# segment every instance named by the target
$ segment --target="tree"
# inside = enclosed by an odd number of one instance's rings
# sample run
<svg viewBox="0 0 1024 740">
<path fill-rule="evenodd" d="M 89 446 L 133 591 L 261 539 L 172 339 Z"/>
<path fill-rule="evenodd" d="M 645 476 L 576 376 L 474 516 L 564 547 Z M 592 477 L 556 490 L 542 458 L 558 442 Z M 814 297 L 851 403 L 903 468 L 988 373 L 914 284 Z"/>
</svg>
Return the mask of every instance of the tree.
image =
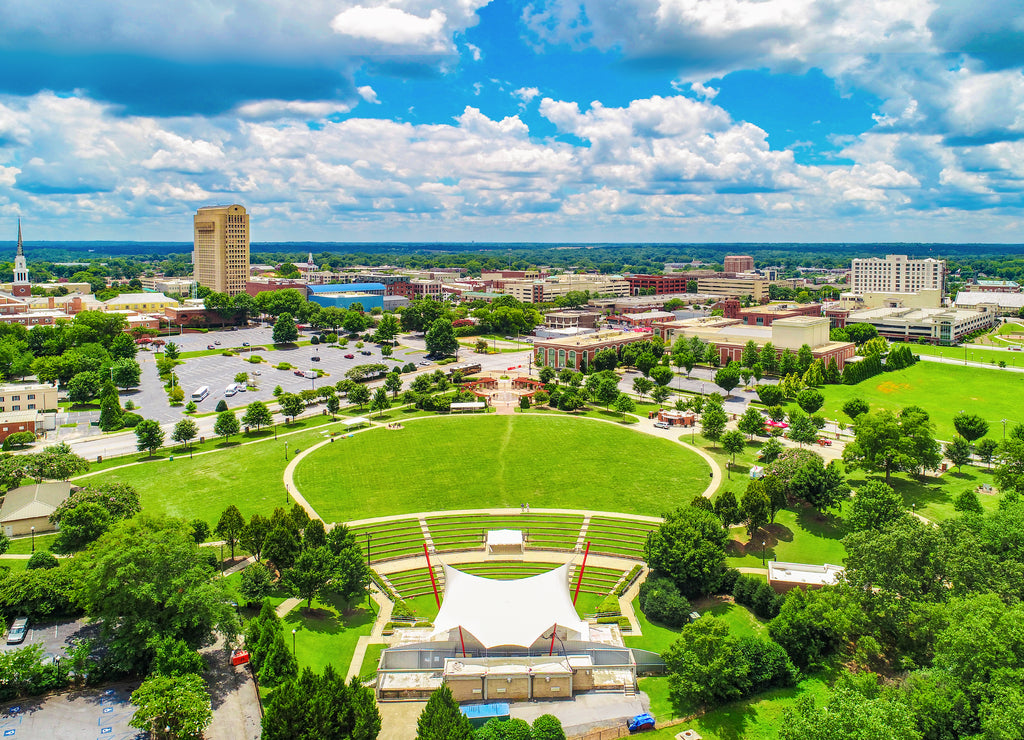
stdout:
<svg viewBox="0 0 1024 740">
<path fill-rule="evenodd" d="M 377 325 L 373 337 L 373 341 L 379 344 L 387 342 L 388 343 L 393 342 L 400 330 L 400 326 L 397 318 L 392 314 L 384 314 Z"/>
<path fill-rule="evenodd" d="M 327 536 L 327 546 L 336 559 L 337 567 L 335 578 L 332 584 L 332 591 L 340 596 L 344 601 L 349 601 L 364 593 L 371 580 L 371 573 L 362 549 L 353 534 L 341 523 L 331 529 Z"/>
<path fill-rule="evenodd" d="M 719 404 L 707 404 L 701 416 L 701 434 L 715 445 L 722 437 L 725 430 L 727 419 L 725 412 Z"/>
<path fill-rule="evenodd" d="M 954 502 L 954 509 L 959 512 L 975 514 L 981 516 L 984 511 L 977 494 L 972 489 L 967 489 L 960 494 Z"/>
<path fill-rule="evenodd" d="M 355 404 L 357 404 L 361 410 L 366 403 L 370 400 L 370 392 L 367 386 L 359 384 L 352 387 L 348 392 L 348 400 Z"/>
<path fill-rule="evenodd" d="M 244 526 L 239 535 L 239 541 L 242 546 L 256 558 L 257 562 L 260 561 L 264 545 L 271 526 L 270 521 L 265 517 L 259 514 L 253 514 L 249 522 Z"/>
<path fill-rule="evenodd" d="M 213 578 L 213 569 L 194 541 L 190 525 L 183 520 L 165 519 L 142 513 L 130 519 L 117 522 L 85 551 L 76 555 L 68 566 L 77 581 L 77 597 L 87 616 L 99 622 L 108 651 L 108 664 L 116 670 L 146 673 L 155 654 L 154 641 L 163 638 L 181 639 L 193 650 L 212 644 L 218 632 L 230 639 L 238 632 L 238 622 L 225 581 Z"/>
<path fill-rule="evenodd" d="M 813 443 L 818 437 L 818 429 L 813 420 L 810 416 L 795 411 L 790 413 L 789 418 L 790 427 L 788 431 L 788 436 L 794 441 L 801 445 Z"/>
<path fill-rule="evenodd" d="M 132 359 L 123 359 L 114 363 L 112 367 L 112 378 L 115 385 L 120 388 L 125 389 L 138 386 L 140 382 L 141 370 L 139 363 Z"/>
<path fill-rule="evenodd" d="M 776 514 L 786 506 L 788 502 L 788 497 L 786 489 L 778 477 L 771 475 L 765 475 L 760 480 L 764 486 L 764 490 L 769 500 L 769 520 L 773 524 Z"/>
<path fill-rule="evenodd" d="M 298 330 L 296 326 L 295 321 L 291 313 L 285 312 L 278 317 L 274 325 L 272 332 L 272 340 L 274 344 L 279 344 L 295 342 L 298 338 Z"/>
<path fill-rule="evenodd" d="M 109 349 L 110 354 L 115 360 L 122 359 L 135 359 L 138 349 L 135 341 L 132 336 L 126 333 L 120 333 L 112 339 Z"/>
<path fill-rule="evenodd" d="M 659 404 L 663 404 L 673 392 L 665 386 L 657 385 L 651 391 L 651 397 L 653 401 Z"/>
<path fill-rule="evenodd" d="M 290 393 L 285 393 L 278 397 L 278 403 L 282 413 L 287 417 L 293 419 L 300 415 L 306 408 L 306 403 L 299 395 Z M 350 391 L 350 399 L 352 394 Z"/>
<path fill-rule="evenodd" d="M 632 398 L 623 393 L 620 393 L 614 402 L 613 407 L 617 412 L 621 413 L 624 420 L 627 413 L 631 413 L 635 411 L 635 404 Z"/>
<path fill-rule="evenodd" d="M 237 434 L 240 430 L 239 422 L 233 411 L 228 410 L 218 414 L 214 426 L 214 433 L 223 437 L 228 441 L 233 434 Z"/>
<path fill-rule="evenodd" d="M 738 386 L 740 381 L 740 376 L 739 365 L 731 361 L 727 366 L 721 369 L 715 373 L 714 380 L 715 384 L 725 390 L 727 395 L 731 395 L 732 390 Z"/>
<path fill-rule="evenodd" d="M 714 512 L 723 525 L 727 530 L 731 525 L 741 522 L 742 518 L 738 504 L 735 495 L 729 488 L 719 494 L 714 503 Z"/>
<path fill-rule="evenodd" d="M 272 583 L 271 575 L 266 566 L 261 563 L 257 562 L 251 564 L 242 571 L 239 589 L 240 593 L 245 596 L 249 603 L 260 602 L 266 597 L 270 590 Z"/>
<path fill-rule="evenodd" d="M 473 740 L 473 730 L 468 718 L 461 712 L 458 704 L 454 699 L 447 684 L 443 684 L 433 692 L 418 719 L 416 740 Z"/>
<path fill-rule="evenodd" d="M 336 418 L 336 415 L 340 409 L 341 406 L 340 401 L 336 395 L 333 395 L 328 397 L 325 405 L 327 410 L 332 416 L 332 420 Z"/>
<path fill-rule="evenodd" d="M 196 423 L 193 419 L 186 418 L 176 423 L 171 436 L 172 440 L 187 446 L 190 441 L 198 436 L 198 427 Z"/>
<path fill-rule="evenodd" d="M 196 519 L 191 522 L 192 534 L 194 541 L 198 544 L 202 544 L 209 538 L 210 532 L 209 526 L 205 520 L 200 519 Z"/>
<path fill-rule="evenodd" d="M 878 481 L 869 481 L 858 489 L 851 505 L 850 514 L 846 519 L 848 525 L 856 530 L 881 529 L 905 515 L 906 511 L 902 496 L 894 491 L 890 486 Z"/>
<path fill-rule="evenodd" d="M 388 374 L 385 378 L 384 386 L 388 391 L 392 393 L 392 399 L 397 398 L 398 393 L 402 387 L 402 379 L 397 371 Z"/>
<path fill-rule="evenodd" d="M 842 406 L 843 412 L 852 419 L 855 420 L 861 415 L 869 411 L 869 405 L 862 399 L 857 397 L 849 400 Z"/>
<path fill-rule="evenodd" d="M 225 543 L 229 545 L 231 552 L 231 557 L 234 561 L 234 550 L 245 525 L 245 521 L 241 513 L 237 507 L 232 504 L 223 512 L 214 530 L 216 534 L 224 539 Z"/>
<path fill-rule="evenodd" d="M 149 451 L 150 457 L 164 444 L 164 432 L 157 421 L 150 419 L 146 419 L 138 423 L 134 430 L 137 440 L 136 446 L 138 451 Z"/>
<path fill-rule="evenodd" d="M 535 719 L 532 726 L 532 740 L 566 740 L 566 736 L 560 720 L 551 714 L 544 714 Z"/>
<path fill-rule="evenodd" d="M 68 398 L 73 404 L 84 404 L 89 402 L 97 396 L 100 390 L 101 384 L 101 380 L 99 374 L 95 372 L 85 371 L 76 374 L 67 384 Z"/>
<path fill-rule="evenodd" d="M 771 503 L 762 480 L 751 480 L 741 500 L 740 511 L 747 524 L 748 537 L 753 537 L 756 531 L 768 523 L 771 509 Z"/>
<path fill-rule="evenodd" d="M 332 666 L 328 665 L 319 677 L 307 667 L 298 678 L 289 680 L 274 691 L 267 704 L 263 720 L 262 740 L 291 740 L 297 736 L 296 728 L 303 728 L 298 735 L 304 738 L 344 738 L 354 740 L 375 740 L 380 732 L 381 718 L 371 689 L 361 685 L 356 677 L 347 684 Z"/>
<path fill-rule="evenodd" d="M 880 697 L 870 698 L 856 691 L 841 688 L 831 694 L 823 706 L 819 707 L 815 698 L 809 695 L 800 698 L 793 707 L 785 711 L 780 727 L 780 740 L 834 740 L 840 738 L 855 740 L 884 737 L 894 740 L 920 740 L 921 735 L 917 728 L 914 715 L 906 705 Z"/>
<path fill-rule="evenodd" d="M 32 478 L 38 483 L 44 479 L 65 480 L 85 472 L 89 469 L 89 463 L 71 450 L 70 446 L 65 441 L 45 448 L 40 452 L 33 455 L 23 455 L 20 468 L 24 474 Z"/>
<path fill-rule="evenodd" d="M 915 411 L 897 416 L 890 411 L 884 409 L 864 414 L 858 418 L 855 427 L 855 439 L 845 447 L 842 460 L 850 469 L 857 468 L 886 473 L 886 483 L 890 482 L 891 474 L 898 471 L 915 472 L 921 467 L 933 469 L 938 466 L 940 456 L 937 443 L 932 436 L 932 427 L 926 415 Z"/>
<path fill-rule="evenodd" d="M 785 399 L 785 395 L 781 386 L 776 384 L 760 384 L 755 389 L 761 402 L 766 406 L 774 406 L 781 405 Z"/>
<path fill-rule="evenodd" d="M 131 701 L 137 708 L 128 724 L 156 738 L 182 738 L 199 740 L 212 720 L 211 700 L 203 680 L 198 674 L 191 673 L 177 676 L 155 675 L 147 677 L 131 695 Z"/>
<path fill-rule="evenodd" d="M 720 520 L 714 514 L 688 505 L 669 513 L 661 525 L 649 535 L 645 548 L 645 558 L 650 566 L 671 578 L 687 598 L 702 596 L 712 592 L 717 587 L 725 569 L 725 547 L 727 536 Z"/>
<path fill-rule="evenodd" d="M 618 363 L 618 356 L 614 349 L 609 348 L 596 352 L 592 364 L 592 369 L 598 372 L 608 370 L 614 370 Z"/>
<path fill-rule="evenodd" d="M 273 422 L 273 418 L 271 412 L 264 402 L 256 401 L 247 405 L 245 413 L 240 421 L 240 424 L 250 428 L 255 427 L 257 431 L 263 426 L 270 426 Z"/>
<path fill-rule="evenodd" d="M 451 319 L 437 318 L 431 325 L 425 336 L 425 343 L 428 353 L 434 356 L 439 357 L 454 355 L 458 348 L 458 343 L 455 337 Z"/>
<path fill-rule="evenodd" d="M 663 655 L 669 677 L 670 696 L 676 704 L 692 708 L 715 705 L 741 697 L 749 687 L 750 666 L 740 649 L 739 641 L 730 635 L 728 625 L 712 616 L 706 616 L 683 627 L 678 638 Z"/>
<path fill-rule="evenodd" d="M 668 385 L 674 377 L 674 373 L 666 366 L 658 366 L 651 369 L 649 374 L 651 379 L 654 380 L 657 385 L 663 387 Z"/>
<path fill-rule="evenodd" d="M 960 436 L 956 436 L 952 442 L 946 444 L 944 448 L 944 455 L 957 469 L 959 472 L 963 464 L 969 464 L 971 459 L 971 452 L 968 440 Z"/>
<path fill-rule="evenodd" d="M 745 440 L 742 432 L 737 430 L 730 430 L 721 435 L 721 442 L 723 450 L 731 456 L 731 460 L 730 465 L 735 465 L 735 456 L 744 450 L 745 446 Z"/>
<path fill-rule="evenodd" d="M 292 527 L 287 527 L 279 523 L 272 525 L 265 541 L 263 552 L 264 557 L 272 562 L 279 571 L 283 572 L 293 565 L 300 549 L 300 544 L 296 533 Z"/>
<path fill-rule="evenodd" d="M 796 400 L 801 409 L 807 413 L 812 414 L 820 409 L 824 402 L 824 397 L 819 391 L 813 388 L 806 388 L 797 393 Z"/>
<path fill-rule="evenodd" d="M 995 440 L 985 438 L 978 442 L 975 447 L 976 452 L 979 458 L 991 468 L 991 464 L 994 457 L 999 446 Z"/>
<path fill-rule="evenodd" d="M 337 565 L 334 557 L 326 547 L 305 548 L 296 560 L 294 566 L 286 570 L 283 575 L 284 581 L 290 590 L 292 594 L 306 600 L 307 608 L 311 608 L 312 599 L 318 597 L 329 585 L 335 574 Z"/>
<path fill-rule="evenodd" d="M 642 376 L 634 378 L 632 385 L 633 390 L 638 396 L 641 401 L 648 392 L 650 392 L 655 385 L 653 381 L 645 377 Z"/>
<path fill-rule="evenodd" d="M 64 513 L 60 520 L 60 531 L 52 546 L 53 552 L 66 554 L 78 551 L 97 539 L 107 531 L 114 519 L 108 510 L 98 503 L 87 501 Z"/>
<path fill-rule="evenodd" d="M 169 360 L 177 360 L 180 356 L 180 350 L 174 342 L 167 342 L 163 349 L 165 357 Z"/>
<path fill-rule="evenodd" d="M 805 501 L 820 512 L 840 506 L 849 496 L 849 488 L 836 461 L 832 461 L 826 466 L 819 455 L 814 455 L 807 463 L 798 469 L 792 479 L 790 490 L 790 495 Z"/>
<path fill-rule="evenodd" d="M 755 435 L 763 434 L 765 427 L 765 418 L 758 410 L 752 407 L 748 407 L 739 420 L 737 424 L 738 429 L 750 439 Z"/>
<path fill-rule="evenodd" d="M 983 437 L 987 434 L 989 427 L 988 423 L 978 415 L 966 413 L 962 411 L 953 417 L 953 423 L 957 433 L 969 443 L 973 443 L 974 441 Z"/>
<path fill-rule="evenodd" d="M 385 411 L 391 407 L 391 400 L 388 396 L 387 389 L 379 386 L 374 394 L 371 406 L 371 410 L 378 411 L 381 416 Z"/>
</svg>

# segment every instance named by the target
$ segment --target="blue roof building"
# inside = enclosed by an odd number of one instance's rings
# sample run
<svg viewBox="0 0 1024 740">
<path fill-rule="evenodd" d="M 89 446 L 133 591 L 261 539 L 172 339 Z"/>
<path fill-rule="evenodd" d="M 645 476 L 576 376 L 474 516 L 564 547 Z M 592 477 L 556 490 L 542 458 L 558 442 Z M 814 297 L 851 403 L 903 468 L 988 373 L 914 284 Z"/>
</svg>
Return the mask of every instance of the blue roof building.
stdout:
<svg viewBox="0 0 1024 740">
<path fill-rule="evenodd" d="M 383 300 L 386 290 L 385 284 L 377 283 L 343 283 L 339 284 L 317 285 L 308 285 L 309 295 L 309 300 L 323 307 L 329 307 L 348 308 L 357 303 L 361 304 L 364 310 L 368 311 L 374 308 L 383 308 Z"/>
</svg>

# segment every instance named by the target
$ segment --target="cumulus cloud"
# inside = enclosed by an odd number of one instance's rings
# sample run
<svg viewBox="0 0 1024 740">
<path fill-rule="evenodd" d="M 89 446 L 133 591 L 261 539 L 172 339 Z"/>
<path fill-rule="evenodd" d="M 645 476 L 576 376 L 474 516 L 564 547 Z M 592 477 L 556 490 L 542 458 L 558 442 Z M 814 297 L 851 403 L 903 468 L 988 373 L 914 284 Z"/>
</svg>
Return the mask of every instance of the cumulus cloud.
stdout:
<svg viewBox="0 0 1024 740">
<path fill-rule="evenodd" d="M 443 11 L 434 8 L 426 18 L 396 8 L 386 7 L 367 7 L 357 6 L 341 12 L 331 20 L 331 28 L 338 34 L 376 41 L 392 45 L 405 45 L 438 49 L 444 47 L 446 40 L 443 33 L 448 18 Z"/>
<path fill-rule="evenodd" d="M 361 86 L 357 88 L 357 92 L 363 100 L 372 104 L 379 104 L 377 93 L 371 86 Z"/>
<path fill-rule="evenodd" d="M 534 87 L 521 87 L 513 91 L 514 96 L 520 99 L 522 105 L 527 105 L 536 97 L 540 94 L 538 88 Z"/>
<path fill-rule="evenodd" d="M 287 118 L 316 119 L 321 119 L 333 114 L 346 113 L 351 110 L 351 106 L 336 101 L 262 100 L 255 102 L 243 104 L 235 110 L 235 114 L 242 119 L 257 120 L 271 120 Z"/>
<path fill-rule="evenodd" d="M 91 218 L 108 226 L 161 224 L 154 233 L 133 232 L 139 238 L 167 238 L 167 224 L 179 223 L 186 235 L 189 213 L 200 203 L 236 198 L 254 213 L 254 238 L 394 238 L 399 234 L 451 239 L 479 229 L 497 238 L 602 238 L 658 234 L 667 238 L 684 225 L 690 238 L 740 234 L 749 227 L 751 238 L 768 230 L 777 237 L 805 239 L 809 222 L 820 238 L 864 238 L 866 224 L 918 224 L 912 214 L 940 208 L 943 214 L 1021 206 L 1011 183 L 1024 175 L 1024 140 L 951 148 L 938 136 L 896 131 L 849 137 L 839 155 L 853 165 L 808 166 L 797 163 L 791 151 L 771 149 L 765 130 L 735 119 L 712 102 L 687 96 L 651 97 L 616 106 L 543 97 L 538 111 L 558 132 L 554 138 L 539 138 L 520 116 L 492 117 L 470 105 L 450 123 L 417 125 L 384 119 L 326 118 L 311 127 L 303 117 L 160 118 L 118 115 L 111 107 L 86 99 L 45 93 L 23 98 L 0 98 L 0 128 L 17 134 L 17 142 L 0 148 L 0 211 L 45 214 L 53 220 L 38 232 L 58 236 L 65 220 L 76 239 L 91 235 L 82 228 Z"/>
</svg>

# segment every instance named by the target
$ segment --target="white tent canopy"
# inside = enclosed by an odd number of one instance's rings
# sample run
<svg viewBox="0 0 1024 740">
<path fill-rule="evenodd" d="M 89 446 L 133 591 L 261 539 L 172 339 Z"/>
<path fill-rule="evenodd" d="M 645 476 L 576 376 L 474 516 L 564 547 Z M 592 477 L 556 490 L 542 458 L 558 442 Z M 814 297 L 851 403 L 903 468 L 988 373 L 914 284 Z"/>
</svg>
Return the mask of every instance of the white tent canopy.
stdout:
<svg viewBox="0 0 1024 740">
<path fill-rule="evenodd" d="M 524 544 L 523 534 L 521 530 L 503 529 L 498 530 L 488 530 L 486 537 L 486 544 L 488 549 L 492 549 L 496 547 L 517 547 L 521 550 Z"/>
<path fill-rule="evenodd" d="M 368 418 L 360 416 L 342 420 L 343 424 L 347 427 L 358 426 L 358 425 L 369 424 L 370 420 Z"/>
<path fill-rule="evenodd" d="M 589 640 L 589 627 L 577 614 L 569 592 L 567 564 L 544 573 L 523 579 L 497 580 L 471 575 L 444 564 L 445 590 L 441 608 L 434 622 L 436 635 L 463 628 L 476 638 L 486 648 L 504 645 L 529 647 L 555 625 L 576 633 L 575 639 Z"/>
</svg>

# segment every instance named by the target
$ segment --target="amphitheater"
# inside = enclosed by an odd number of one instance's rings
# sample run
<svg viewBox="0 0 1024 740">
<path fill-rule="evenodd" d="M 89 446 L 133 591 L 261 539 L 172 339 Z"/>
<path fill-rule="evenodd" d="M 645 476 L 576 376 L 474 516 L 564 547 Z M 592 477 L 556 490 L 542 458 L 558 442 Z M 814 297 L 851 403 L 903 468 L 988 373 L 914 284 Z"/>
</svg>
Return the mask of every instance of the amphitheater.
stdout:
<svg viewBox="0 0 1024 740">
<path fill-rule="evenodd" d="M 582 691 L 618 692 L 627 697 L 635 695 L 637 675 L 664 669 L 657 655 L 626 647 L 625 637 L 642 634 L 631 604 L 646 573 L 642 555 L 648 534 L 662 522 L 661 517 L 608 511 L 526 507 L 422 511 L 347 521 L 375 574 L 374 599 L 380 609 L 370 637 L 361 637 L 348 674 L 357 676 L 368 644 L 385 644 L 377 670 L 377 697 L 382 701 L 422 700 L 444 680 L 461 701 L 495 699 L 568 698 Z M 437 631 L 434 624 L 446 586 L 446 574 L 465 574 L 503 581 L 535 578 L 564 567 L 562 587 L 572 597 L 576 613 L 587 626 L 580 633 L 558 623 L 527 639 L 489 645 L 463 629 Z M 331 441 L 327 440 L 302 452 L 285 470 L 285 483 L 294 498 L 313 516 L 320 516 L 295 485 L 294 472 L 303 460 Z M 521 543 L 511 547 L 488 547 L 488 533 L 503 530 L 521 534 Z M 697 450 L 711 466 L 711 483 L 702 494 L 709 495 L 717 485 L 717 466 Z"/>
</svg>

